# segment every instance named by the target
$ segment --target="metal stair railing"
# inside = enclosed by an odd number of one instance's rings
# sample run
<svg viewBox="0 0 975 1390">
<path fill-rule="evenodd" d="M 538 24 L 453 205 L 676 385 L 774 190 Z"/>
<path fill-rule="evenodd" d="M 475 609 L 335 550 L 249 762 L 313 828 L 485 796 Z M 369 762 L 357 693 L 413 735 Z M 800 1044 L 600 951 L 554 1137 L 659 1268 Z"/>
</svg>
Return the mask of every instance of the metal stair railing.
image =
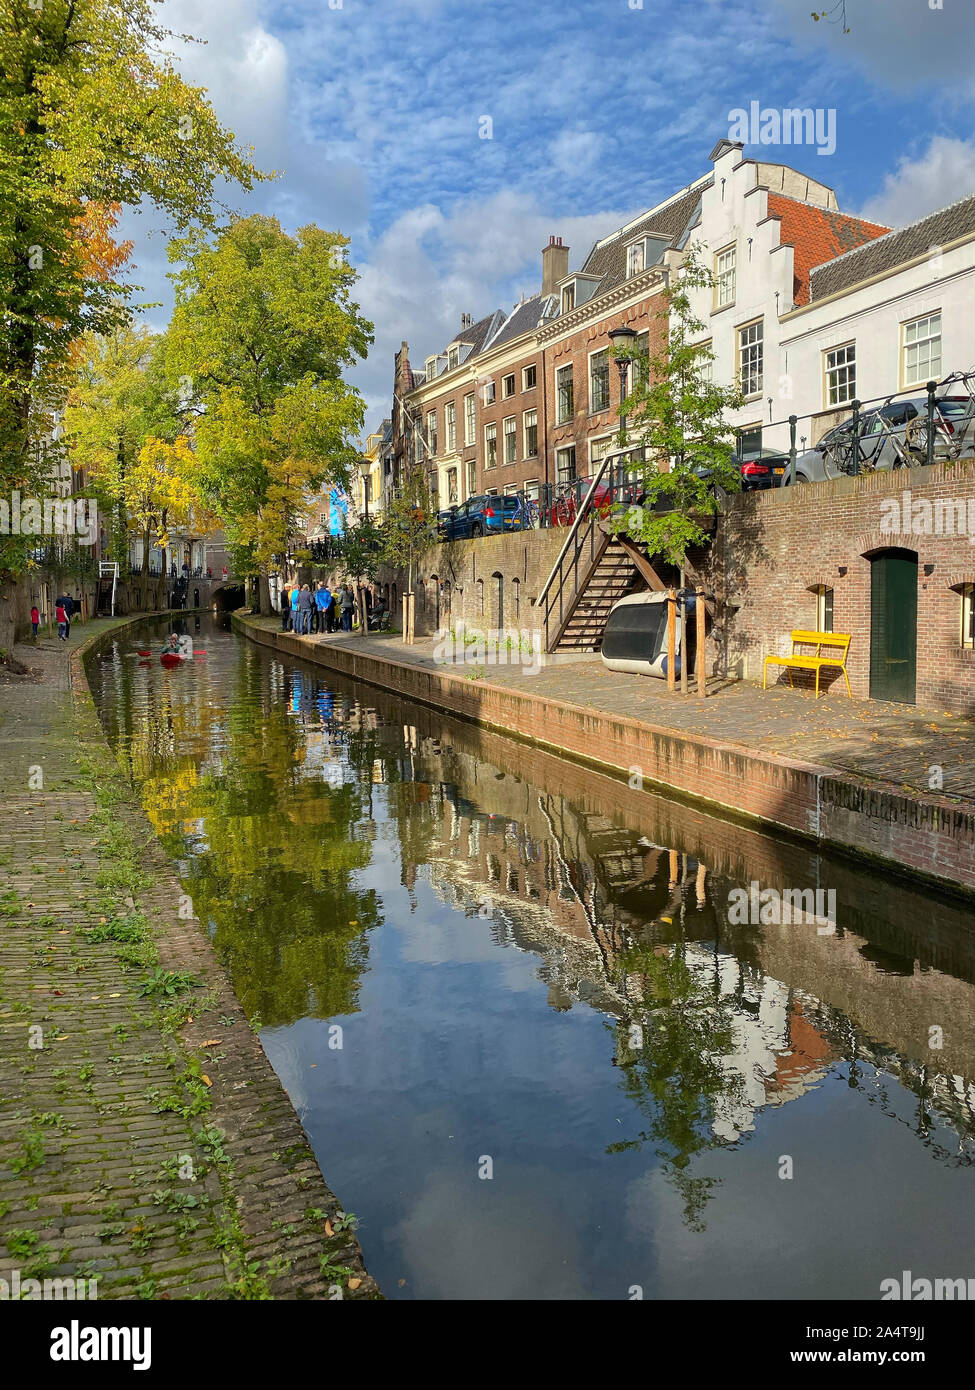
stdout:
<svg viewBox="0 0 975 1390">
<path fill-rule="evenodd" d="M 598 526 L 602 510 L 608 504 L 612 505 L 621 500 L 623 491 L 632 491 L 632 486 L 626 479 L 622 461 L 624 457 L 632 461 L 632 449 L 605 456 L 590 484 L 553 566 L 535 601 L 535 607 L 544 607 L 545 650 L 551 652 L 561 637 L 579 598 L 589 581 L 611 539 L 610 534 Z M 611 480 L 604 488 L 599 500 L 599 513 L 594 506 L 595 494 L 608 470 Z M 584 563 L 580 580 L 580 559 Z M 554 619 L 555 635 L 551 632 Z M 566 589 L 571 578 L 571 589 Z"/>
</svg>

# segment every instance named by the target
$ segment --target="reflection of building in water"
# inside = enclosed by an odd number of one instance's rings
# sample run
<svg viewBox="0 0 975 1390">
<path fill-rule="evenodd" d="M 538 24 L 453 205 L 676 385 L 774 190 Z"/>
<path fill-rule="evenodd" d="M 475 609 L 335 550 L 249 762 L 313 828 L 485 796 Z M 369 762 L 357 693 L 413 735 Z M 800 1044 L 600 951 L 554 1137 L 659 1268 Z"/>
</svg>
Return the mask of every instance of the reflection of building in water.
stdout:
<svg viewBox="0 0 975 1390">
<path fill-rule="evenodd" d="M 728 879 L 710 875 L 698 860 L 652 843 L 594 806 L 542 791 L 460 749 L 417 737 L 412 746 L 410 774 L 427 782 L 423 802 L 414 797 L 409 814 L 424 821 L 424 853 L 404 855 L 404 872 L 412 882 L 416 863 L 428 863 L 431 884 L 444 901 L 469 914 L 489 918 L 495 939 L 538 955 L 552 1008 L 565 1010 L 582 1001 L 627 1025 L 659 1009 L 632 948 L 641 947 L 668 961 L 678 949 L 695 978 L 695 997 L 687 1004 L 719 1010 L 730 1034 L 718 1062 L 727 1083 L 714 1098 L 712 1131 L 727 1143 L 754 1128 L 756 1111 L 800 1097 L 850 1057 L 851 1035 L 858 1055 L 917 1090 L 903 1056 L 865 1043 L 837 1011 L 805 986 L 811 979 L 844 998 L 852 1017 L 887 1005 L 883 1031 L 896 1047 L 918 1051 L 918 1036 L 889 1013 L 890 988 L 920 990 L 910 1011 L 934 1016 L 935 999 L 974 1000 L 971 984 L 933 974 L 892 974 L 863 939 L 848 931 L 825 937 L 805 924 L 769 928 L 733 927 L 727 923 Z M 963 1132 L 974 1130 L 969 1083 L 944 1073 L 927 1081 L 933 1104 Z M 975 1057 L 975 1040 L 969 1023 L 963 1037 Z M 416 849 L 416 827 L 405 836 L 404 844 Z M 808 967 L 796 972 L 795 961 L 804 959 Z"/>
</svg>

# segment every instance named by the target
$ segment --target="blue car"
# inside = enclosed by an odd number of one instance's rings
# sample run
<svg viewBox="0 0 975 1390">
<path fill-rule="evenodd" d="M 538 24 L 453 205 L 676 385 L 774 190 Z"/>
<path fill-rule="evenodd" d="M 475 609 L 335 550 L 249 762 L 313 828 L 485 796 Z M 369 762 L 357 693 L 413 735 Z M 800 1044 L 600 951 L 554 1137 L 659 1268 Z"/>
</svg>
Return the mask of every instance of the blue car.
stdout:
<svg viewBox="0 0 975 1390">
<path fill-rule="evenodd" d="M 522 529 L 524 525 L 523 507 L 517 495 L 477 495 L 460 504 L 438 514 L 438 532 L 442 541 L 451 541 Z"/>
</svg>

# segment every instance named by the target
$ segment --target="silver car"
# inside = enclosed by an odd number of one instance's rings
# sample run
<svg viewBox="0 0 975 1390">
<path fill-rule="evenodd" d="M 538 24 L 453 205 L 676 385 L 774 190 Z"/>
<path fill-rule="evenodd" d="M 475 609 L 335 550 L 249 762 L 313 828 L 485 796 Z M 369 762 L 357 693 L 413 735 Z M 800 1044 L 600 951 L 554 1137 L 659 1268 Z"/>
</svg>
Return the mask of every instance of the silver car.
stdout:
<svg viewBox="0 0 975 1390">
<path fill-rule="evenodd" d="M 884 470 L 907 465 L 919 466 L 926 462 L 926 449 L 917 445 L 924 436 L 911 429 L 911 422 L 927 413 L 927 396 L 889 401 L 880 407 L 861 412 L 859 428 L 860 471 Z M 826 433 L 818 444 L 797 457 L 795 475 L 796 483 L 825 481 L 852 472 L 852 417 Z M 945 396 L 937 400 L 939 416 L 949 427 L 969 412 L 969 397 Z M 947 451 L 941 431 L 936 435 L 935 459 L 943 458 Z M 787 486 L 790 481 L 788 468 L 779 485 Z"/>
</svg>

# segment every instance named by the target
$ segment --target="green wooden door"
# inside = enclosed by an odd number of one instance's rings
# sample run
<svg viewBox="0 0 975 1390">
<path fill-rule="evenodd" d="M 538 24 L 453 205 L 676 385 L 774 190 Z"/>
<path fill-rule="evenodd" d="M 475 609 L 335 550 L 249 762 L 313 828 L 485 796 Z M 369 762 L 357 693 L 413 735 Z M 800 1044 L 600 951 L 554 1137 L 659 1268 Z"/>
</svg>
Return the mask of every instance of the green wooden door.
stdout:
<svg viewBox="0 0 975 1390">
<path fill-rule="evenodd" d="M 870 697 L 914 704 L 916 695 L 917 620 L 917 556 L 913 551 L 889 550 L 876 555 L 871 562 L 871 618 Z"/>
</svg>

